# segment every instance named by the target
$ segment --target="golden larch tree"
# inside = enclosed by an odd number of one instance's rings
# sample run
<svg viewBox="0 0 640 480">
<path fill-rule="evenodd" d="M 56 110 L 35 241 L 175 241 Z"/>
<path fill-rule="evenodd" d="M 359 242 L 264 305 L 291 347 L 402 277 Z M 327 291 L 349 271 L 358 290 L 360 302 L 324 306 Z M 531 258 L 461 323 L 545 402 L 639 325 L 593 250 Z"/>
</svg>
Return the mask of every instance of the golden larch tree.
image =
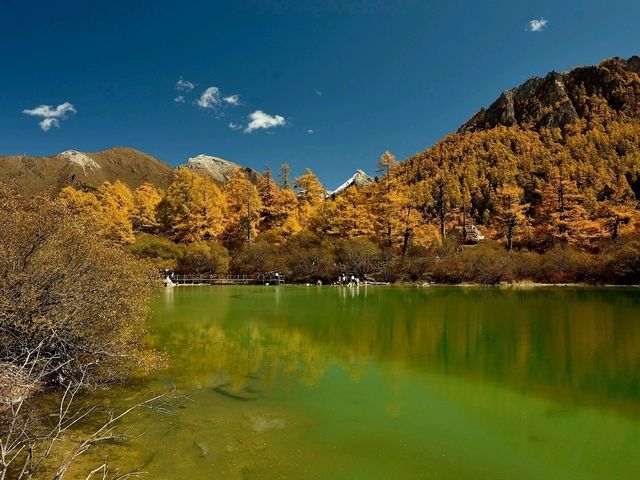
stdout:
<svg viewBox="0 0 640 480">
<path fill-rule="evenodd" d="M 132 219 L 134 230 L 139 231 L 149 232 L 153 231 L 159 227 L 159 222 L 157 218 L 157 208 L 162 199 L 162 193 L 152 184 L 148 183 L 144 183 L 133 192 L 134 202 L 134 207 Z"/>
<path fill-rule="evenodd" d="M 261 219 L 260 214 L 263 208 L 263 205 L 258 190 L 254 184 L 246 178 L 246 176 L 242 170 L 238 169 L 231 176 L 225 186 L 225 191 L 227 202 L 227 208 L 228 222 L 226 235 L 230 242 L 241 240 L 242 242 L 251 243 L 257 234 L 257 228 Z"/>
<path fill-rule="evenodd" d="M 224 208 L 225 204 L 224 197 L 219 188 L 210 180 L 186 168 L 178 168 L 173 180 L 168 188 L 164 199 L 157 207 L 163 211 L 168 232 L 175 241 L 186 243 L 212 239 L 216 239 L 221 233 L 225 226 Z"/>
<path fill-rule="evenodd" d="M 506 238 L 508 250 L 512 250 L 514 237 L 518 229 L 524 227 L 528 222 L 526 214 L 530 204 L 523 203 L 523 197 L 524 193 L 523 189 L 515 185 L 511 184 L 498 187 L 496 192 L 495 219 L 500 234 Z"/>
</svg>

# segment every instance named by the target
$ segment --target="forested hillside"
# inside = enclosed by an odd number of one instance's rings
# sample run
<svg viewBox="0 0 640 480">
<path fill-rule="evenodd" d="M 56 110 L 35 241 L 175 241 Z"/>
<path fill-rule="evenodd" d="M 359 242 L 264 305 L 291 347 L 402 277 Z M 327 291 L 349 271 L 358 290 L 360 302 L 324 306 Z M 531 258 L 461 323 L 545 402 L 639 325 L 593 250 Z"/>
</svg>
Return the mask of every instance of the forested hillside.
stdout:
<svg viewBox="0 0 640 480">
<path fill-rule="evenodd" d="M 557 240 L 595 251 L 604 238 L 614 239 L 633 229 L 640 189 L 640 58 L 633 56 L 630 60 L 612 59 L 593 67 L 582 67 L 565 74 L 551 73 L 543 79 L 534 78 L 513 90 L 504 93 L 489 109 L 480 111 L 456 133 L 448 136 L 431 148 L 405 161 L 397 174 L 402 182 L 426 193 L 422 207 L 428 217 L 438 217 L 444 234 L 446 225 L 459 223 L 460 212 L 466 212 L 472 221 L 486 227 L 492 236 L 514 245 L 543 250 Z"/>
<path fill-rule="evenodd" d="M 290 180 L 288 164 L 283 164 L 277 180 L 269 169 L 260 175 L 215 157 L 195 157 L 205 167 L 178 168 L 166 186 L 146 182 L 132 189 L 124 181 L 106 181 L 94 190 L 65 186 L 57 198 L 77 214 L 95 219 L 97 228 L 111 241 L 126 246 L 139 256 L 153 259 L 158 265 L 184 272 L 253 273 L 280 271 L 297 281 L 333 280 L 345 271 L 379 280 L 432 280 L 448 282 L 479 281 L 489 283 L 519 280 L 551 282 L 578 281 L 640 283 L 640 211 L 640 58 L 612 59 L 594 67 L 582 67 L 563 74 L 552 73 L 543 79 L 535 78 L 501 96 L 499 100 L 432 147 L 400 163 L 387 151 L 378 159 L 376 180 L 351 181 L 330 196 L 312 171 Z M 224 165 L 224 183 L 206 172 L 209 166 Z"/>
</svg>

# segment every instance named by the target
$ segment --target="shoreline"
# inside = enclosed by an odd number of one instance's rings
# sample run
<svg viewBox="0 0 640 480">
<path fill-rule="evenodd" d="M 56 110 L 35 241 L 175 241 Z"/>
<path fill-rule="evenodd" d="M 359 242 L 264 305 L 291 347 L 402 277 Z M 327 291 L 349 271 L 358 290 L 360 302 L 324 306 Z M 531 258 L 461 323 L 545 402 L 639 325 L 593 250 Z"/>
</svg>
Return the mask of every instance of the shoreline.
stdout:
<svg viewBox="0 0 640 480">
<path fill-rule="evenodd" d="M 280 286 L 289 287 L 297 287 L 301 286 L 310 287 L 341 287 L 345 288 L 378 287 L 386 287 L 439 288 L 446 287 L 469 288 L 492 288 L 515 289 L 540 288 L 547 288 L 551 287 L 558 288 L 635 288 L 640 289 L 640 284 L 607 284 L 585 283 L 552 283 L 530 282 L 518 282 L 491 284 L 477 283 L 462 283 L 450 284 L 446 283 L 414 282 L 407 282 L 383 283 L 377 282 L 375 283 L 362 283 L 358 286 L 327 284 L 320 285 L 305 283 L 291 283 L 280 285 L 258 284 L 216 284 L 200 283 L 182 284 L 163 287 L 167 288 L 190 287 L 206 287 L 235 286 L 244 287 L 248 286 L 269 287 L 276 287 Z"/>
</svg>

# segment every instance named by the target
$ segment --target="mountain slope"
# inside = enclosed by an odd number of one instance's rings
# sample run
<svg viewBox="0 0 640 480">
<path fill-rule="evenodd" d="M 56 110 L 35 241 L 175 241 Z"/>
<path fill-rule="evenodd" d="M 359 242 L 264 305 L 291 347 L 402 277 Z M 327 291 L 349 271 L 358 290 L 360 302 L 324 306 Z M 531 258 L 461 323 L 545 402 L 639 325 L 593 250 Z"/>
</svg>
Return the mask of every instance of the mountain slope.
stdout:
<svg viewBox="0 0 640 480">
<path fill-rule="evenodd" d="M 581 67 L 562 74 L 552 72 L 542 79 L 534 77 L 518 87 L 506 92 L 486 110 L 482 110 L 468 121 L 456 132 L 445 137 L 430 148 L 407 159 L 399 167 L 397 173 L 402 183 L 424 187 L 429 199 L 421 208 L 425 215 L 440 224 L 441 233 L 465 222 L 484 225 L 498 237 L 506 231 L 513 233 L 514 224 L 507 225 L 509 218 L 519 218 L 515 231 L 523 245 L 541 250 L 559 240 L 595 249 L 597 238 L 616 237 L 623 231 L 631 232 L 640 221 L 640 56 L 627 60 L 613 58 L 593 67 Z"/>
<path fill-rule="evenodd" d="M 94 153 L 85 153 L 69 150 L 54 156 L 35 157 L 29 156 L 0 156 L 0 183 L 6 183 L 14 186 L 21 192 L 28 195 L 43 193 L 56 194 L 63 186 L 72 185 L 77 188 L 94 189 L 104 182 L 119 179 L 129 186 L 134 188 L 148 181 L 161 188 L 168 186 L 174 172 L 170 166 L 150 155 L 130 148 L 117 147 Z"/>
</svg>

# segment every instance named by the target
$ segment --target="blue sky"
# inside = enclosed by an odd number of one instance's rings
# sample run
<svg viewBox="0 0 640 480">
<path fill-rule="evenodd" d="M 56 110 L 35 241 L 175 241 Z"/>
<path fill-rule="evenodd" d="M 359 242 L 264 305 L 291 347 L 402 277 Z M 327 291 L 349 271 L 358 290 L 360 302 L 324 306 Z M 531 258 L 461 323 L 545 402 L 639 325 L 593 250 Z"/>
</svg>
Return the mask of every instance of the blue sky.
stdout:
<svg viewBox="0 0 640 480">
<path fill-rule="evenodd" d="M 261 1 L 200 2 L 182 1 L 48 1 L 0 0 L 0 154 L 50 155 L 69 148 L 92 152 L 114 146 L 132 146 L 176 166 L 199 153 L 217 155 L 260 170 L 289 162 L 295 175 L 310 167 L 329 188 L 337 186 L 358 167 L 373 173 L 378 156 L 388 148 L 401 159 L 424 149 L 461 124 L 480 108 L 489 104 L 503 91 L 533 76 L 598 62 L 606 57 L 640 55 L 640 1 L 437 1 Z M 531 31 L 530 20 L 547 20 L 539 31 Z M 224 98 L 239 95 L 238 105 Z M 175 88 L 179 79 L 183 79 L 182 90 Z"/>
</svg>

